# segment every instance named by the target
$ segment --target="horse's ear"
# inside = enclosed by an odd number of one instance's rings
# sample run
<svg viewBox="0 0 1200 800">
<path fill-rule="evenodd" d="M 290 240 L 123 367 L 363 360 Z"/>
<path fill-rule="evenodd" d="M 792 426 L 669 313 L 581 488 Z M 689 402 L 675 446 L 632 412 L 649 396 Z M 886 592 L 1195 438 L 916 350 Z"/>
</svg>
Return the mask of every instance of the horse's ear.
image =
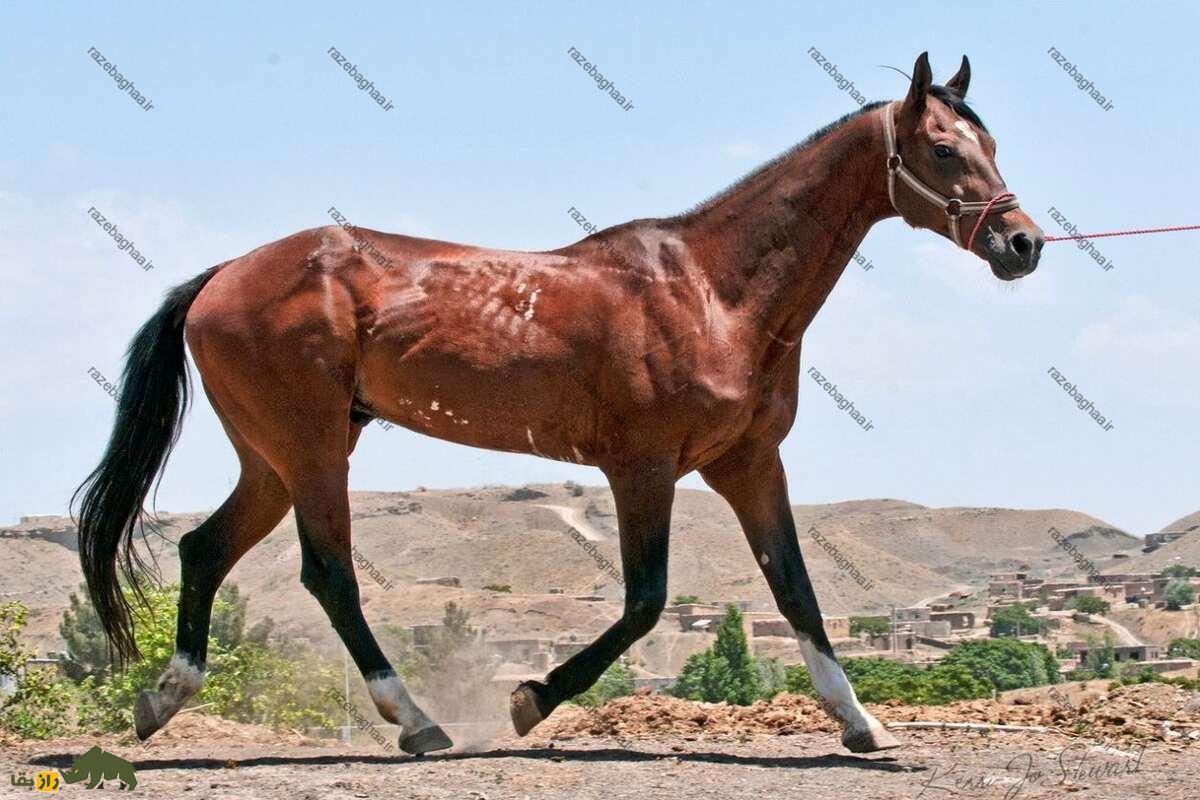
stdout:
<svg viewBox="0 0 1200 800">
<path fill-rule="evenodd" d="M 932 83 L 932 73 L 927 52 L 923 52 L 917 59 L 914 66 L 910 89 L 905 105 L 917 112 L 923 111 L 925 104 L 925 97 Z"/>
<path fill-rule="evenodd" d="M 961 98 L 965 98 L 967 93 L 971 75 L 969 60 L 964 53 L 962 59 L 961 66 L 956 74 L 946 83 L 946 87 L 955 93 Z"/>
</svg>

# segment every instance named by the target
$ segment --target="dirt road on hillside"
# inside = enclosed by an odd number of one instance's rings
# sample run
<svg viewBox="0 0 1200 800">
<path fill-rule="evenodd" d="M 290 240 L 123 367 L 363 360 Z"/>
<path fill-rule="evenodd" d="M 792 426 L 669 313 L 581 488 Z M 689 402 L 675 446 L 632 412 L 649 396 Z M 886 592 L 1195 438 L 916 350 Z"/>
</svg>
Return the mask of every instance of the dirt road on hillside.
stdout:
<svg viewBox="0 0 1200 800">
<path fill-rule="evenodd" d="M 545 504 L 540 504 L 539 507 L 548 509 L 557 513 L 564 522 L 579 531 L 587 541 L 602 542 L 608 541 L 609 537 L 597 529 L 588 522 L 583 511 L 571 507 Z"/>
</svg>

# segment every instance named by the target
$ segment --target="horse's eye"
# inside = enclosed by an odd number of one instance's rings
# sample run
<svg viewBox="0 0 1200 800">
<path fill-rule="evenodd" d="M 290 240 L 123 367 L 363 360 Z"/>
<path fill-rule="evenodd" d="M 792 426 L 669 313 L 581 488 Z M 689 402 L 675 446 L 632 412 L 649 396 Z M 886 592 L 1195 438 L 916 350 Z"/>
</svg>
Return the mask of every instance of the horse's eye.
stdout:
<svg viewBox="0 0 1200 800">
<path fill-rule="evenodd" d="M 939 158 L 947 158 L 953 155 L 953 150 L 949 147 L 942 144 L 934 145 L 934 153 Z"/>
</svg>

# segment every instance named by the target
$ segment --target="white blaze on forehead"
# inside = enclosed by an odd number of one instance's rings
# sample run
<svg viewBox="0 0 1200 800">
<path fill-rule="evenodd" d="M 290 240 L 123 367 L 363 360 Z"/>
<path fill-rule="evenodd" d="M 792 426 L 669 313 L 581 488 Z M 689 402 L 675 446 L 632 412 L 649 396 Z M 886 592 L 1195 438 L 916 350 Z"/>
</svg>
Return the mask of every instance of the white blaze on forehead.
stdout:
<svg viewBox="0 0 1200 800">
<path fill-rule="evenodd" d="M 969 123 L 963 120 L 959 120 L 955 122 L 955 127 L 965 136 L 977 144 L 981 142 L 980 141 L 977 135 L 972 129 Z"/>
<path fill-rule="evenodd" d="M 858 731 L 882 728 L 881 724 L 864 709 L 857 699 L 852 686 L 838 662 L 818 649 L 805 634 L 797 633 L 797 638 L 803 657 L 812 679 L 814 687 L 830 713 L 837 718 L 849 729 Z"/>
</svg>

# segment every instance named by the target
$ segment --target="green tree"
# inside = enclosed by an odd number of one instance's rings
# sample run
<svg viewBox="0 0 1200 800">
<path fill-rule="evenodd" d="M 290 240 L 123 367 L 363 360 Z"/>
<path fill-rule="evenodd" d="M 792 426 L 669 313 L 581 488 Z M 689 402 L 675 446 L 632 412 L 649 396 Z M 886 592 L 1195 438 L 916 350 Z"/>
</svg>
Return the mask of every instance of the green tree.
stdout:
<svg viewBox="0 0 1200 800">
<path fill-rule="evenodd" d="M 27 624 L 28 614 L 27 608 L 17 600 L 0 604 L 0 676 L 17 677 L 27 661 L 34 653 L 24 646 L 20 639 L 21 632 Z"/>
<path fill-rule="evenodd" d="M 632 694 L 634 690 L 634 684 L 632 672 L 618 660 L 608 667 L 596 682 L 586 691 L 574 697 L 569 701 L 582 706 L 595 708 L 601 706 L 614 699 Z"/>
<path fill-rule="evenodd" d="M 85 585 L 81 584 L 79 592 L 70 594 L 68 608 L 64 611 L 59 627 L 59 632 L 66 644 L 67 657 L 62 664 L 65 673 L 77 682 L 88 676 L 94 677 L 97 683 L 103 683 L 112 669 L 111 654 L 98 616 L 91 602 Z M 213 605 L 210 627 L 210 637 L 224 649 L 231 650 L 247 640 L 265 644 L 275 623 L 268 617 L 258 623 L 247 634 L 245 627 L 249 598 L 241 594 L 237 585 L 225 584 L 219 588 Z M 155 620 L 155 624 L 173 625 L 176 615 L 173 599 L 170 604 L 162 604 L 154 609 L 156 616 L 160 611 L 167 616 L 165 620 Z"/>
<path fill-rule="evenodd" d="M 1114 644 L 1114 639 L 1111 631 L 1105 631 L 1103 641 L 1091 636 L 1087 637 L 1088 650 L 1079 667 L 1072 671 L 1070 676 L 1071 680 L 1086 680 L 1096 678 L 1112 678 L 1116 673 L 1116 664 Z"/>
<path fill-rule="evenodd" d="M 758 670 L 748 648 L 740 611 L 731 603 L 726 609 L 725 618 L 718 627 L 714 644 L 707 650 L 692 656 L 686 661 L 671 693 L 678 697 L 709 702 L 726 702 L 739 705 L 749 705 L 762 696 L 763 688 Z"/>
<path fill-rule="evenodd" d="M 1071 606 L 1076 610 L 1084 613 L 1095 614 L 1104 614 L 1108 612 L 1110 608 L 1110 603 L 1097 596 L 1087 595 L 1079 595 L 1072 601 Z"/>
<path fill-rule="evenodd" d="M 62 665 L 66 675 L 77 682 L 88 676 L 99 676 L 111 666 L 109 648 L 97 614 L 89 599 L 85 587 L 81 585 L 79 594 L 72 592 L 68 599 L 69 606 L 64 612 L 59 627 L 59 632 L 66 645 L 66 656 Z"/>
<path fill-rule="evenodd" d="M 1200 660 L 1200 639 L 1176 638 L 1169 643 L 1168 650 L 1168 656 L 1176 658 L 1190 658 Z"/>
<path fill-rule="evenodd" d="M 760 690 L 759 698 L 769 700 L 785 689 L 787 677 L 786 668 L 777 658 L 762 658 L 753 660 L 758 673 Z"/>
<path fill-rule="evenodd" d="M 1019 603 L 1002 607 L 993 612 L 990 621 L 990 635 L 994 638 L 1009 637 L 1039 634 L 1044 633 L 1048 627 L 1047 620 L 1033 618 L 1027 605 Z"/>
<path fill-rule="evenodd" d="M 694 595 L 689 595 L 681 594 L 676 596 L 672 602 L 673 605 L 678 605 L 699 604 L 700 600 L 698 596 Z"/>
<path fill-rule="evenodd" d="M 56 677 L 56 672 L 42 668 L 29 668 L 26 663 L 35 654 L 21 642 L 21 633 L 27 622 L 27 609 L 21 602 L 13 601 L 0 605 L 0 676 L 13 680 L 16 688 L 11 695 L 0 700 L 0 726 L 22 737 L 42 739 L 67 733 L 69 729 L 71 710 L 74 703 L 74 684 Z"/>
<path fill-rule="evenodd" d="M 1057 658 L 1043 645 L 1018 641 L 1010 638 L 968 641 L 956 646 L 939 662 L 939 666 L 962 666 L 977 679 L 985 681 L 998 691 L 1057 683 L 1059 679 Z"/>
<path fill-rule="evenodd" d="M 412 650 L 406 670 L 412 675 L 414 688 L 427 696 L 453 698 L 457 708 L 485 707 L 497 689 L 490 682 L 495 673 L 495 667 L 485 641 L 478 630 L 470 625 L 468 612 L 452 601 L 445 604 L 442 625 L 428 646 Z"/>
<path fill-rule="evenodd" d="M 1179 610 L 1195 601 L 1195 591 L 1191 585 L 1185 581 L 1178 580 L 1171 583 L 1167 588 L 1164 595 L 1167 610 Z"/>
<path fill-rule="evenodd" d="M 1178 564 L 1165 567 L 1160 573 L 1164 576 L 1174 578 L 1187 578 L 1195 576 L 1200 573 L 1194 567 Z"/>
<path fill-rule="evenodd" d="M 884 616 L 850 616 L 850 636 L 857 636 L 864 633 L 874 636 L 888 634 L 891 629 L 890 621 Z"/>
</svg>

